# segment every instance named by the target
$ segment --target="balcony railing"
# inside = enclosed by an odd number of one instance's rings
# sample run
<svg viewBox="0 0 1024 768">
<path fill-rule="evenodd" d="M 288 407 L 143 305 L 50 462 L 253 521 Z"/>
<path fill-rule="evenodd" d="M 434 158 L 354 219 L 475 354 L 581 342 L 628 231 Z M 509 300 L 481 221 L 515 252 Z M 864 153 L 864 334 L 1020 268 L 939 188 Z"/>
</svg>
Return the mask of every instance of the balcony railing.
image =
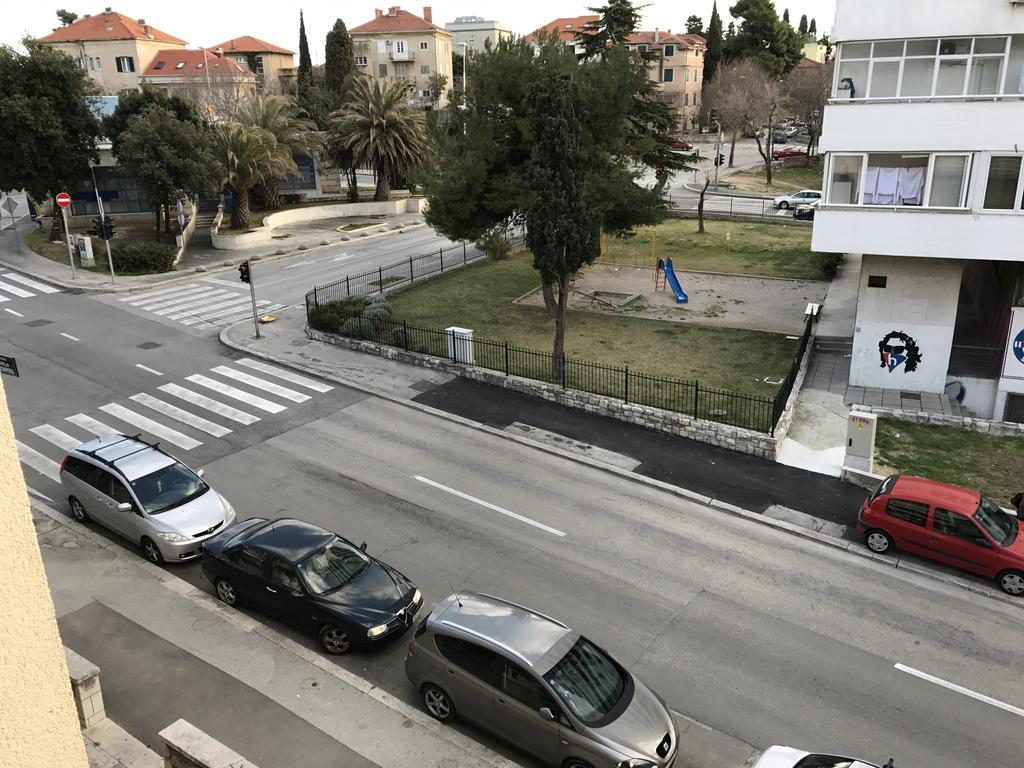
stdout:
<svg viewBox="0 0 1024 768">
<path fill-rule="evenodd" d="M 389 54 L 390 61 L 406 62 L 415 60 L 413 51 L 408 49 L 403 51 L 393 50 Z"/>
</svg>

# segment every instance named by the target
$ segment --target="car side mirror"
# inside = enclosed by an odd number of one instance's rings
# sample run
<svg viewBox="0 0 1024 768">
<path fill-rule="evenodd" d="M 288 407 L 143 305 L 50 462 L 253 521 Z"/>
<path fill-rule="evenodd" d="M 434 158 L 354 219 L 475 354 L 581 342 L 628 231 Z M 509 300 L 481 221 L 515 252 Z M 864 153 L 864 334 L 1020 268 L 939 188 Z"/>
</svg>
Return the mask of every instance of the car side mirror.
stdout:
<svg viewBox="0 0 1024 768">
<path fill-rule="evenodd" d="M 290 591 L 291 596 L 297 598 L 301 598 L 305 596 L 304 590 L 300 588 L 295 588 Z"/>
<path fill-rule="evenodd" d="M 201 478 L 203 478 L 205 474 L 205 469 L 200 468 L 196 471 L 196 475 Z"/>
<path fill-rule="evenodd" d="M 134 510 L 132 503 L 122 502 L 117 505 L 116 509 L 120 512 L 131 512 Z"/>
<path fill-rule="evenodd" d="M 544 720 L 549 721 L 554 721 L 558 718 L 556 716 L 549 707 L 541 707 L 538 711 L 539 716 Z"/>
<path fill-rule="evenodd" d="M 367 544 L 364 540 L 360 545 L 360 547 L 359 547 L 361 551 L 365 552 L 367 548 Z"/>
</svg>

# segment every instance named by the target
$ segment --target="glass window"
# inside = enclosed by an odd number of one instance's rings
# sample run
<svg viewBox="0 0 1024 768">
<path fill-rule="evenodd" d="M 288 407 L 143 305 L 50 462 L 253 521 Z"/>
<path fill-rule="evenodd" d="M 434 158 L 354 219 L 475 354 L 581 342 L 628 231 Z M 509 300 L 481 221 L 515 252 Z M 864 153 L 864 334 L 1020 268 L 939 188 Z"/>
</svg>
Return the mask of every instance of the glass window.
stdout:
<svg viewBox="0 0 1024 768">
<path fill-rule="evenodd" d="M 430 73 L 430 69 L 429 65 L 422 65 L 420 69 L 420 74 L 423 75 L 429 75 Z"/>
<path fill-rule="evenodd" d="M 871 53 L 871 43 L 845 43 L 840 46 L 840 60 L 857 59 L 865 59 L 870 57 Z"/>
<path fill-rule="evenodd" d="M 958 55 L 967 55 L 971 53 L 972 45 L 972 38 L 960 38 L 958 39 L 949 38 L 940 40 L 939 49 L 939 56 Z"/>
<path fill-rule="evenodd" d="M 929 506 L 927 504 L 896 498 L 890 498 L 886 506 L 886 512 L 891 516 L 919 526 L 924 527 L 926 523 Z"/>
<path fill-rule="evenodd" d="M 135 72 L 133 57 L 129 56 L 122 56 L 120 57 L 116 57 L 116 68 L 118 72 L 123 73 Z"/>
<path fill-rule="evenodd" d="M 973 543 L 987 545 L 988 541 L 975 524 L 963 515 L 944 509 L 936 508 L 933 517 L 933 526 L 936 531 Z"/>
<path fill-rule="evenodd" d="M 251 575 L 263 577 L 263 566 L 266 559 L 266 553 L 259 549 L 252 547 L 243 547 L 231 553 L 230 557 L 240 570 Z"/>
<path fill-rule="evenodd" d="M 420 41 L 419 46 L 420 50 L 427 50 L 428 48 L 428 43 L 424 41 Z"/>
<path fill-rule="evenodd" d="M 863 160 L 863 155 L 837 155 L 833 157 L 828 203 L 833 204 L 840 204 L 845 205 L 856 204 L 860 203 L 860 179 Z"/>
<path fill-rule="evenodd" d="M 985 497 L 981 497 L 979 506 L 975 513 L 974 520 L 994 539 L 1004 546 L 1009 546 L 1015 540 L 1019 526 L 1018 518 L 1009 515 L 996 505 Z"/>
<path fill-rule="evenodd" d="M 270 577 L 270 582 L 289 590 L 296 591 L 301 589 L 301 584 L 297 575 L 293 568 L 289 565 L 279 560 L 275 560 L 271 562 Z"/>
<path fill-rule="evenodd" d="M 972 61 L 967 91 L 968 95 L 986 95 L 998 93 L 1003 57 L 975 57 Z"/>
<path fill-rule="evenodd" d="M 106 494 L 118 504 L 125 503 L 132 504 L 133 508 L 135 506 L 134 501 L 130 493 L 123 483 L 115 477 L 109 475 L 109 488 Z"/>
<path fill-rule="evenodd" d="M 973 54 L 1002 54 L 1006 51 L 1007 37 L 995 37 L 993 38 L 975 38 Z"/>
<path fill-rule="evenodd" d="M 870 61 L 864 60 L 862 61 L 841 61 L 839 67 L 838 91 L 847 91 L 850 99 L 865 97 Z"/>
<path fill-rule="evenodd" d="M 876 98 L 893 97 L 897 95 L 897 89 L 900 67 L 900 61 L 877 61 L 872 64 L 869 98 Z"/>
<path fill-rule="evenodd" d="M 210 488 L 200 477 L 187 467 L 178 462 L 164 467 L 150 474 L 131 481 L 131 487 L 146 513 L 154 515 L 187 503 L 207 492 Z"/>
<path fill-rule="evenodd" d="M 94 487 L 98 484 L 98 475 L 101 470 L 94 465 L 77 458 L 69 456 L 65 461 L 63 467 L 65 471 L 80 480 Z"/>
<path fill-rule="evenodd" d="M 1016 193 L 1021 166 L 1021 156 L 1012 157 L 991 157 L 990 162 L 983 208 L 997 210 L 1012 210 L 1015 206 Z"/>
<path fill-rule="evenodd" d="M 906 56 L 910 57 L 917 56 L 935 56 L 937 48 L 938 39 L 926 39 L 922 40 L 911 40 L 907 41 L 906 50 Z"/>
<path fill-rule="evenodd" d="M 673 57 L 675 48 L 673 44 L 666 44 L 663 49 L 663 53 L 664 57 Z"/>
<path fill-rule="evenodd" d="M 966 176 L 968 160 L 967 156 L 937 156 L 934 161 L 932 173 L 931 187 L 928 205 L 936 207 L 962 207 L 964 203 L 963 198 L 964 181 Z"/>
<path fill-rule="evenodd" d="M 494 686 L 498 684 L 500 658 L 494 653 L 474 643 L 440 634 L 436 634 L 435 639 L 435 644 L 441 654 L 447 659 L 468 673 L 489 684 Z"/>
<path fill-rule="evenodd" d="M 383 78 L 387 78 L 387 64 L 379 64 L 378 67 L 379 77 Z"/>
<path fill-rule="evenodd" d="M 935 96 L 955 96 L 964 94 L 964 90 L 967 67 L 967 59 L 960 59 L 944 60 L 940 58 L 935 87 Z"/>
<path fill-rule="evenodd" d="M 673 82 L 674 74 L 673 70 L 669 69 L 665 69 L 663 73 L 663 82 Z"/>
<path fill-rule="evenodd" d="M 96 70 L 101 70 L 102 68 L 101 61 L 100 57 L 95 57 L 95 64 Z"/>
<path fill-rule="evenodd" d="M 896 482 L 899 478 L 899 475 L 890 475 L 880 483 L 871 495 L 868 502 L 870 504 L 874 502 L 880 495 L 892 493 L 891 492 Z"/>
<path fill-rule="evenodd" d="M 370 560 L 361 550 L 339 537 L 334 537 L 325 547 L 297 565 L 311 591 L 317 594 L 324 594 L 338 589 L 351 581 L 369 566 Z"/>
<path fill-rule="evenodd" d="M 852 768 L 856 765 L 865 765 L 850 758 L 821 754 L 810 754 L 798 761 L 793 768 Z"/>
<path fill-rule="evenodd" d="M 900 95 L 906 97 L 931 95 L 935 64 L 935 58 L 923 58 L 919 59 L 908 59 L 904 62 L 903 77 L 900 90 Z"/>
<path fill-rule="evenodd" d="M 262 519 L 256 519 L 252 524 L 234 536 L 223 546 L 226 551 L 243 542 L 256 533 L 264 528 L 269 522 Z"/>
<path fill-rule="evenodd" d="M 888 41 L 884 42 L 875 42 L 873 50 L 872 57 L 876 59 L 881 58 L 898 58 L 903 56 L 904 52 L 904 41 Z"/>
<path fill-rule="evenodd" d="M 552 707 L 552 702 L 547 692 L 539 681 L 516 664 L 505 661 L 503 667 L 501 689 L 510 696 L 531 709 L 537 710 L 543 707 Z"/>
<path fill-rule="evenodd" d="M 569 651 L 544 677 L 547 682 L 567 707 L 583 722 L 591 724 L 599 721 L 610 713 L 623 697 L 628 681 L 627 673 L 610 657 L 602 650 L 584 637 L 580 637 Z"/>
</svg>

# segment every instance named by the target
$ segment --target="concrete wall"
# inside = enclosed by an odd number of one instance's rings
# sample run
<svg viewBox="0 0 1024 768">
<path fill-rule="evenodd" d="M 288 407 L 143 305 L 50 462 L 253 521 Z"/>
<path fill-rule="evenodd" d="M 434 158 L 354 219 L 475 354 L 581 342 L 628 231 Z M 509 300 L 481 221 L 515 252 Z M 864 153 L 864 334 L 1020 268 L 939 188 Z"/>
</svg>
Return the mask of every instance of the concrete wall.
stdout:
<svg viewBox="0 0 1024 768">
<path fill-rule="evenodd" d="M 943 393 L 945 387 L 961 280 L 962 262 L 958 260 L 913 259 L 865 254 L 863 257 L 851 364 L 850 385 L 876 388 L 899 389 L 921 392 Z M 904 332 L 915 342 L 921 357 L 914 371 L 910 360 L 900 362 L 894 359 L 891 368 L 882 364 L 878 343 L 891 332 Z M 868 288 L 870 276 L 885 276 L 887 283 L 885 288 Z M 904 344 L 901 340 L 893 340 L 892 345 Z"/>
<path fill-rule="evenodd" d="M 55 611 L 51 598 L 28 502 L 28 498 L 4 390 L 4 381 L 0 380 L 0 553 L 5 576 L 0 582 L 0 604 L 4 608 L 0 626 L 0 766 L 24 767 L 87 768 L 87 760 L 69 680 L 69 674 L 58 632 Z"/>
<path fill-rule="evenodd" d="M 837 0 L 835 22 L 831 39 L 835 42 L 851 40 L 870 40 L 900 37 L 956 37 L 972 35 L 1024 33 L 1024 5 L 1013 4 L 1007 0 L 899 0 Z"/>
<path fill-rule="evenodd" d="M 164 745 L 164 768 L 257 768 L 256 765 L 217 741 L 183 719 L 179 719 L 159 733 Z"/>
</svg>

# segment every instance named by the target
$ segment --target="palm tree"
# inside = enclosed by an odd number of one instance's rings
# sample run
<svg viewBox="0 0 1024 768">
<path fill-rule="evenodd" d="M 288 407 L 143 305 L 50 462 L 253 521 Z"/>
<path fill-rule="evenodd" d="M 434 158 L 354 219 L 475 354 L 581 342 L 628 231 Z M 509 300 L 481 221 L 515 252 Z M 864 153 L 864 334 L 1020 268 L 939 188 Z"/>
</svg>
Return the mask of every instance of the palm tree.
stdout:
<svg viewBox="0 0 1024 768">
<path fill-rule="evenodd" d="M 375 200 L 387 200 L 390 196 L 390 185 L 395 178 L 405 177 L 409 171 L 422 165 L 428 151 L 424 115 L 408 105 L 408 84 L 402 80 L 383 81 L 363 76 L 354 81 L 349 102 L 331 115 L 329 126 L 332 141 L 348 148 L 352 153 L 357 167 L 372 167 L 376 174 Z"/>
<path fill-rule="evenodd" d="M 287 147 L 279 144 L 273 134 L 265 129 L 236 123 L 227 123 L 219 128 L 217 145 L 219 157 L 225 169 L 225 184 L 233 195 L 232 228 L 245 228 L 249 227 L 249 189 L 263 181 L 276 179 L 287 172 L 290 163 L 295 164 Z"/>
<path fill-rule="evenodd" d="M 255 95 L 240 105 L 236 118 L 240 124 L 263 129 L 271 133 L 279 145 L 287 148 L 290 154 L 287 174 L 297 174 L 297 167 L 293 159 L 295 155 L 316 155 L 323 150 L 325 143 L 321 134 L 317 133 L 317 126 L 314 121 L 303 116 L 302 110 L 288 97 L 277 95 Z M 264 180 L 255 186 L 254 193 L 258 203 L 269 209 L 277 209 L 280 205 L 275 177 Z"/>
</svg>

